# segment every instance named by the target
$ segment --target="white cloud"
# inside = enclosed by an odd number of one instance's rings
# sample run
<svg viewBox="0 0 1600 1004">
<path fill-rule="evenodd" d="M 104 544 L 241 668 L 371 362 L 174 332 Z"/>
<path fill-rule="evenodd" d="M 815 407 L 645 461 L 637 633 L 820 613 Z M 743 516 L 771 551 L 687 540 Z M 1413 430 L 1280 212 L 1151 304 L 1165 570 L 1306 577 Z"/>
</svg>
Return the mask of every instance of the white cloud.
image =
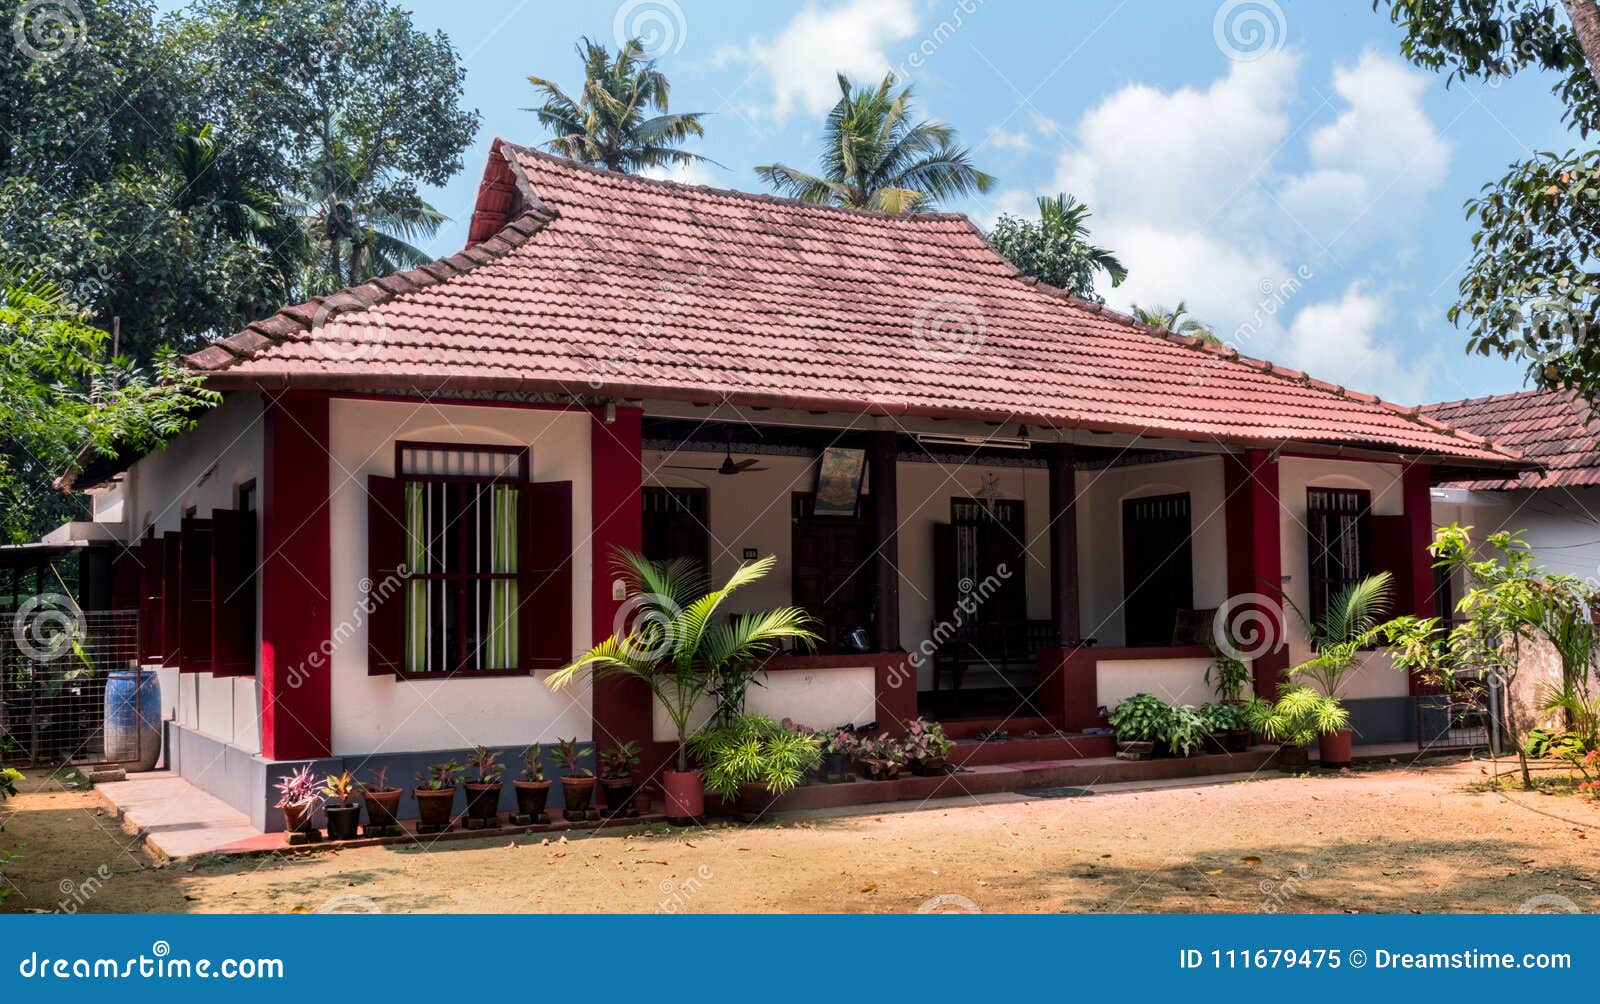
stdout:
<svg viewBox="0 0 1600 1004">
<path fill-rule="evenodd" d="M 1287 335 L 1287 348 L 1296 365 L 1323 379 L 1405 404 L 1421 403 L 1426 397 L 1429 366 L 1403 366 L 1396 345 L 1386 337 L 1392 334 L 1394 320 L 1385 299 L 1353 282 L 1338 300 L 1310 304 L 1297 313 Z"/>
<path fill-rule="evenodd" d="M 840 94 L 835 75 L 841 71 L 857 83 L 877 82 L 899 62 L 885 53 L 891 44 L 909 39 L 916 30 L 918 21 L 912 0 L 848 0 L 840 5 L 824 8 L 808 4 L 772 39 L 752 40 L 745 50 L 720 55 L 757 63 L 767 71 L 773 91 L 772 115 L 781 120 L 797 109 L 811 115 L 822 115 L 838 101 Z"/>
<path fill-rule="evenodd" d="M 718 182 L 707 165 L 697 162 L 647 168 L 640 172 L 643 177 L 695 185 L 717 186 Z"/>
<path fill-rule="evenodd" d="M 1007 151 L 1020 152 L 1032 149 L 1033 143 L 1026 131 L 1020 129 L 1012 131 L 997 126 L 989 130 L 982 144 L 983 147 Z"/>
</svg>

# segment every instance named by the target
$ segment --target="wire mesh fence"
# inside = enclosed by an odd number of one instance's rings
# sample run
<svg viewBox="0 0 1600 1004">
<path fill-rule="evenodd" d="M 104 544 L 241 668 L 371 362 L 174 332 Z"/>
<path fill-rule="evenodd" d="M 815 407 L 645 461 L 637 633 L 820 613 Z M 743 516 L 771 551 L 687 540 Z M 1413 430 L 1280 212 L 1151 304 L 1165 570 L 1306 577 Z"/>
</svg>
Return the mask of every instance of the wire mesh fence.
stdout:
<svg viewBox="0 0 1600 1004">
<path fill-rule="evenodd" d="M 1496 729 L 1501 718 L 1496 705 L 1500 691 L 1489 686 L 1486 680 L 1470 679 L 1464 681 L 1451 693 L 1420 695 L 1416 701 L 1418 750 L 1440 749 L 1485 748 L 1490 747 L 1492 731 Z"/>
<path fill-rule="evenodd" d="M 83 611 L 64 598 L 39 594 L 13 612 L 8 630 L 0 634 L 0 760 L 33 766 L 134 764 L 144 762 L 152 766 L 159 749 L 160 702 L 155 673 L 138 667 L 138 612 L 134 610 Z"/>
</svg>

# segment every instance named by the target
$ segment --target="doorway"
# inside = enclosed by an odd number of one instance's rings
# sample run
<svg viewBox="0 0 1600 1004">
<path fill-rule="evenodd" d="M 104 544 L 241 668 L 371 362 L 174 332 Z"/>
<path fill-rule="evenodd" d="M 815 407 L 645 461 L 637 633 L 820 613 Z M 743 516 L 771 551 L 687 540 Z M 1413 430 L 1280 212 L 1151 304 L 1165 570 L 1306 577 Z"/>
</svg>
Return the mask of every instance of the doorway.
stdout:
<svg viewBox="0 0 1600 1004">
<path fill-rule="evenodd" d="M 642 489 L 642 540 L 644 556 L 652 561 L 665 562 L 680 558 L 693 559 L 708 575 L 710 570 L 709 555 L 710 543 L 707 489 L 703 487 L 691 488 L 675 488 L 647 486 Z"/>
<path fill-rule="evenodd" d="M 1172 645 L 1178 611 L 1193 609 L 1193 589 L 1191 505 L 1188 492 L 1123 500 L 1123 565 L 1125 644 L 1131 647 Z"/>
<path fill-rule="evenodd" d="M 812 493 L 796 493 L 792 497 L 792 555 L 791 582 L 793 603 L 811 614 L 822 625 L 817 630 L 822 637 L 819 652 L 854 651 L 846 639 L 856 628 L 865 631 L 867 649 L 876 649 L 873 605 L 875 577 L 872 558 L 874 545 L 870 522 L 858 514 L 867 511 L 867 496 L 863 495 L 854 517 L 815 516 Z"/>
</svg>

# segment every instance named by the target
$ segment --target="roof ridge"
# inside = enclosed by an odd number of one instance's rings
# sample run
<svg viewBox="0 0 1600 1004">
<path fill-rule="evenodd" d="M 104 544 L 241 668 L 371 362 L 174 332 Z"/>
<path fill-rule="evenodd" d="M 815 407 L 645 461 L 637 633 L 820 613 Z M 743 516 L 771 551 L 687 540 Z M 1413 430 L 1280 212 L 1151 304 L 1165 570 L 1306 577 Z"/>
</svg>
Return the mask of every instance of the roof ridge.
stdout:
<svg viewBox="0 0 1600 1004">
<path fill-rule="evenodd" d="M 523 244 L 560 214 L 529 192 L 530 202 L 492 236 L 461 251 L 405 271 L 374 278 L 298 304 L 289 305 L 231 335 L 215 340 L 200 350 L 182 356 L 185 363 L 210 373 L 220 372 L 270 346 L 298 337 L 345 313 L 364 310 L 390 302 L 402 294 L 447 282 L 501 257 Z"/>
<path fill-rule="evenodd" d="M 808 210 L 862 217 L 900 220 L 908 222 L 933 222 L 970 221 L 966 214 L 953 211 L 895 212 L 839 206 L 783 196 L 649 177 L 582 163 L 565 157 L 496 137 L 496 142 L 519 153 L 584 172 L 649 187 L 660 187 L 788 206 Z"/>
<path fill-rule="evenodd" d="M 1470 405 L 1482 405 L 1487 403 L 1508 401 L 1518 398 L 1542 396 L 1561 396 L 1566 398 L 1569 403 L 1582 403 L 1575 399 L 1575 392 L 1572 388 L 1564 387 L 1549 388 L 1531 387 L 1523 390 L 1436 402 L 1422 406 L 1425 410 L 1431 411 Z"/>
<path fill-rule="evenodd" d="M 1350 401 L 1382 407 L 1417 425 L 1520 459 L 1523 453 L 1496 444 L 1488 438 L 1432 419 L 1423 414 L 1423 406 L 1402 404 L 1314 378 L 1306 372 L 1279 365 L 1267 359 L 1249 356 L 1228 345 L 1214 345 L 1201 339 L 1143 323 L 1131 315 L 1118 311 L 1022 273 L 999 253 L 994 252 L 1013 269 L 1014 275 L 1026 284 L 1049 296 L 1066 301 L 1080 309 L 1102 316 L 1142 333 L 1229 361 L 1245 365 L 1264 374 Z"/>
</svg>

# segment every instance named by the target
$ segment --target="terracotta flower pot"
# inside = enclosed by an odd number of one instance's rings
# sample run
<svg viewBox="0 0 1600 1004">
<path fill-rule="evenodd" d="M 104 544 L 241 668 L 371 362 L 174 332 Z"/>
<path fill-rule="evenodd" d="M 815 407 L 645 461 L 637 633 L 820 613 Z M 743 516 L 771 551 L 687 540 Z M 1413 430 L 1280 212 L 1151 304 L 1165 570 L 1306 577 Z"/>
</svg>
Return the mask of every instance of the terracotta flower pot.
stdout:
<svg viewBox="0 0 1600 1004">
<path fill-rule="evenodd" d="M 1321 735 L 1318 742 L 1320 763 L 1329 766 L 1340 766 L 1349 764 L 1352 757 L 1353 730 L 1347 728 Z"/>
<path fill-rule="evenodd" d="M 599 781 L 604 795 L 605 805 L 604 814 L 608 817 L 626 816 L 632 812 L 633 795 L 636 787 L 634 780 L 630 778 L 604 778 Z"/>
<path fill-rule="evenodd" d="M 920 776 L 936 776 L 946 774 L 948 761 L 943 757 L 939 757 L 907 763 L 913 774 Z"/>
<path fill-rule="evenodd" d="M 1306 746 L 1285 744 L 1280 746 L 1275 758 L 1277 767 L 1281 769 L 1300 769 L 1309 765 L 1309 754 Z"/>
<path fill-rule="evenodd" d="M 753 822 L 758 820 L 771 808 L 777 797 L 770 792 L 764 783 L 758 782 L 740 782 L 736 806 L 739 817 L 746 822 Z"/>
<path fill-rule="evenodd" d="M 287 804 L 281 806 L 285 819 L 285 827 L 287 832 L 306 832 L 313 829 L 311 823 L 315 810 L 315 802 Z"/>
<path fill-rule="evenodd" d="M 422 825 L 437 826 L 448 825 L 452 818 L 456 789 L 453 787 L 444 789 L 414 789 L 413 793 L 418 803 L 419 821 Z"/>
<path fill-rule="evenodd" d="M 666 815 L 671 821 L 696 820 L 704 817 L 704 781 L 703 772 L 696 770 L 686 771 L 662 771 L 662 784 Z"/>
<path fill-rule="evenodd" d="M 595 777 L 585 776 L 573 776 L 563 775 L 562 780 L 563 813 L 565 818 L 572 821 L 584 819 L 591 802 L 596 782 Z"/>
<path fill-rule="evenodd" d="M 838 783 L 845 780 L 849 770 L 849 757 L 843 752 L 830 752 L 822 754 L 819 771 L 825 783 Z"/>
<path fill-rule="evenodd" d="M 533 816 L 537 816 L 545 812 L 548 802 L 548 794 L 553 782 L 547 781 L 538 781 L 514 780 L 513 785 L 519 814 Z"/>
<path fill-rule="evenodd" d="M 359 822 L 361 811 L 361 804 L 354 802 L 343 805 L 331 804 L 325 807 L 328 840 L 354 840 L 358 835 Z"/>
<path fill-rule="evenodd" d="M 1248 751 L 1251 744 L 1252 734 L 1249 729 L 1234 729 L 1226 732 L 1226 748 L 1229 753 L 1242 753 Z"/>
<path fill-rule="evenodd" d="M 491 821 L 497 820 L 503 783 L 497 781 L 492 783 L 464 782 L 467 799 L 466 812 L 469 817 L 476 820 Z"/>
<path fill-rule="evenodd" d="M 363 796 L 366 807 L 369 826 L 383 828 L 398 825 L 397 815 L 399 803 L 403 795 L 403 790 L 396 788 L 379 791 L 366 791 Z"/>
</svg>

